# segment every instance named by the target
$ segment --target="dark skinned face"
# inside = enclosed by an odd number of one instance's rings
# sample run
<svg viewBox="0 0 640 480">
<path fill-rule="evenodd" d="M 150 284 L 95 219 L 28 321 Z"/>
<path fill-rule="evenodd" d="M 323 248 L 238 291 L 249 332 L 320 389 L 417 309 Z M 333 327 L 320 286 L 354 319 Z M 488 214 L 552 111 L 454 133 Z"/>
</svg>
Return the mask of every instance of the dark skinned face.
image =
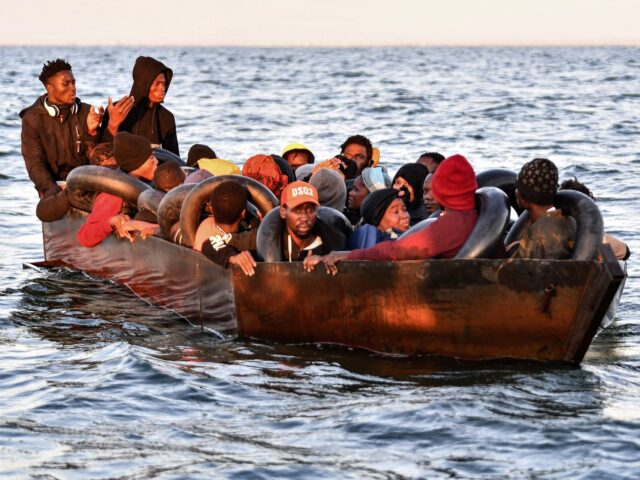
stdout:
<svg viewBox="0 0 640 480">
<path fill-rule="evenodd" d="M 347 204 L 348 208 L 352 210 L 359 210 L 361 205 L 363 201 L 370 192 L 366 187 L 362 179 L 362 176 L 358 176 L 355 180 L 352 188 L 348 195 Z"/>
<path fill-rule="evenodd" d="M 166 93 L 166 75 L 163 73 L 161 73 L 156 76 L 150 88 L 148 98 L 151 103 L 161 103 L 164 101 Z"/>
<path fill-rule="evenodd" d="M 286 156 L 287 161 L 294 171 L 299 167 L 303 165 L 308 164 L 310 159 L 309 158 L 308 153 L 300 150 L 288 152 Z"/>
<path fill-rule="evenodd" d="M 307 202 L 292 208 L 285 206 L 280 207 L 280 217 L 285 220 L 287 229 L 292 236 L 300 239 L 304 239 L 308 238 L 316 222 L 317 216 L 317 207 L 314 203 Z"/>
<path fill-rule="evenodd" d="M 357 144 L 348 144 L 345 148 L 342 154 L 355 162 L 358 168 L 358 174 L 362 172 L 362 170 L 368 166 L 367 151 L 365 147 L 361 145 Z"/>
<path fill-rule="evenodd" d="M 58 105 L 71 105 L 75 102 L 76 96 L 76 81 L 71 70 L 65 70 L 55 74 L 47 79 L 46 88 L 49 102 Z"/>
</svg>

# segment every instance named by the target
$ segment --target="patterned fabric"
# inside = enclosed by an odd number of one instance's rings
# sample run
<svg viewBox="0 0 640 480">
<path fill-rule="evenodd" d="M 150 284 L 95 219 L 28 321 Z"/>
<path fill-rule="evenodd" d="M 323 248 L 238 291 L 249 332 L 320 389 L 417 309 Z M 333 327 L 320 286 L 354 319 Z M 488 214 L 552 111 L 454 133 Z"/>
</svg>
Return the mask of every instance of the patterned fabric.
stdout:
<svg viewBox="0 0 640 480">
<path fill-rule="evenodd" d="M 549 160 L 541 159 L 535 159 L 525 164 L 520 171 L 516 183 L 517 188 L 521 195 L 526 201 L 541 205 L 552 205 L 558 188 L 558 170 L 554 163 Z"/>
<path fill-rule="evenodd" d="M 283 173 L 275 161 L 270 155 L 258 154 L 249 158 L 244 165 L 242 171 L 242 175 L 256 180 L 268 188 L 279 200 L 283 190 L 289 182 L 288 176 Z"/>
<path fill-rule="evenodd" d="M 514 256 L 516 258 L 543 259 L 569 259 L 571 255 L 575 241 L 576 229 L 576 224 L 574 218 L 562 215 L 561 211 L 553 209 L 534 223 L 524 230 L 523 234 L 519 243 L 519 247 Z"/>
</svg>

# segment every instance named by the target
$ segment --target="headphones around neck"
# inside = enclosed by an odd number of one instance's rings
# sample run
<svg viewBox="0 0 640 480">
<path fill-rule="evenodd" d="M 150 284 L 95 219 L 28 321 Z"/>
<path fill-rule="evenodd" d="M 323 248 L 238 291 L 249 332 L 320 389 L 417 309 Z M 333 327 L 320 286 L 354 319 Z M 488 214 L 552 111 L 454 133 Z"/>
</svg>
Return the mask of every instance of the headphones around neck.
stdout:
<svg viewBox="0 0 640 480">
<path fill-rule="evenodd" d="M 43 103 L 44 107 L 48 113 L 52 117 L 56 117 L 60 115 L 60 111 L 58 107 L 54 105 L 48 103 L 48 96 L 45 96 Z M 70 113 L 73 115 L 78 113 L 80 101 L 76 98 L 73 104 L 70 109 Z"/>
</svg>

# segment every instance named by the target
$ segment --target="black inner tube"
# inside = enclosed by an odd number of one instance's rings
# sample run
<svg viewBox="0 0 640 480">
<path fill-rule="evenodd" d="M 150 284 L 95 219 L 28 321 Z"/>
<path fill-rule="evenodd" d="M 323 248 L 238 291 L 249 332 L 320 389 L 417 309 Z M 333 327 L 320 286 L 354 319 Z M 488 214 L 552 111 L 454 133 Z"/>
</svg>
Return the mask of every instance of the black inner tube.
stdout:
<svg viewBox="0 0 640 480">
<path fill-rule="evenodd" d="M 157 223 L 157 215 L 160 202 L 165 197 L 165 192 L 152 188 L 144 191 L 139 195 L 137 205 L 139 214 L 145 212 L 148 219 L 154 223 Z"/>
<path fill-rule="evenodd" d="M 478 173 L 477 178 L 478 188 L 485 187 L 496 187 L 503 191 L 508 197 L 510 205 L 511 205 L 519 216 L 523 210 L 517 203 L 515 193 L 516 187 L 517 173 L 511 170 L 503 168 L 495 168 Z"/>
<path fill-rule="evenodd" d="M 99 166 L 86 165 L 74 168 L 67 177 L 67 191 L 70 205 L 78 209 L 90 212 L 92 208 L 92 202 L 96 192 L 105 192 L 121 198 L 130 204 L 137 205 L 138 198 L 141 193 L 152 187 L 122 171 Z"/>
<path fill-rule="evenodd" d="M 278 198 L 262 184 L 253 179 L 236 175 L 222 175 L 209 178 L 204 180 L 198 184 L 189 192 L 182 203 L 179 219 L 183 245 L 193 247 L 201 213 L 203 206 L 209 199 L 214 189 L 221 183 L 228 180 L 232 180 L 237 182 L 244 186 L 248 191 L 249 201 L 254 204 L 264 217 L 265 215 L 278 205 Z"/>
<path fill-rule="evenodd" d="M 171 238 L 171 228 L 179 221 L 181 208 L 184 201 L 187 195 L 197 184 L 184 184 L 174 188 L 165 194 L 158 206 L 157 215 L 159 226 L 165 238 Z"/>
<path fill-rule="evenodd" d="M 477 221 L 468 238 L 455 257 L 472 259 L 479 258 L 490 258 L 504 238 L 510 217 L 510 208 L 508 196 L 501 190 L 495 187 L 483 187 L 476 190 L 476 203 L 479 214 Z"/>
</svg>

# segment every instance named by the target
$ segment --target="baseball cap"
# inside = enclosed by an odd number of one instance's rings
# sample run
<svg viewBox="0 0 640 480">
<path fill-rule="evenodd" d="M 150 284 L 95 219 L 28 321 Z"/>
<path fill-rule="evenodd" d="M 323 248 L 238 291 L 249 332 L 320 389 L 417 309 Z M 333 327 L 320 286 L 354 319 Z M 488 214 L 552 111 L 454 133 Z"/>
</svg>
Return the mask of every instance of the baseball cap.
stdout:
<svg viewBox="0 0 640 480">
<path fill-rule="evenodd" d="M 294 208 L 304 203 L 312 203 L 319 206 L 318 193 L 315 187 L 307 182 L 296 181 L 287 185 L 282 194 L 281 201 L 281 205 L 285 205 L 290 208 Z"/>
</svg>

